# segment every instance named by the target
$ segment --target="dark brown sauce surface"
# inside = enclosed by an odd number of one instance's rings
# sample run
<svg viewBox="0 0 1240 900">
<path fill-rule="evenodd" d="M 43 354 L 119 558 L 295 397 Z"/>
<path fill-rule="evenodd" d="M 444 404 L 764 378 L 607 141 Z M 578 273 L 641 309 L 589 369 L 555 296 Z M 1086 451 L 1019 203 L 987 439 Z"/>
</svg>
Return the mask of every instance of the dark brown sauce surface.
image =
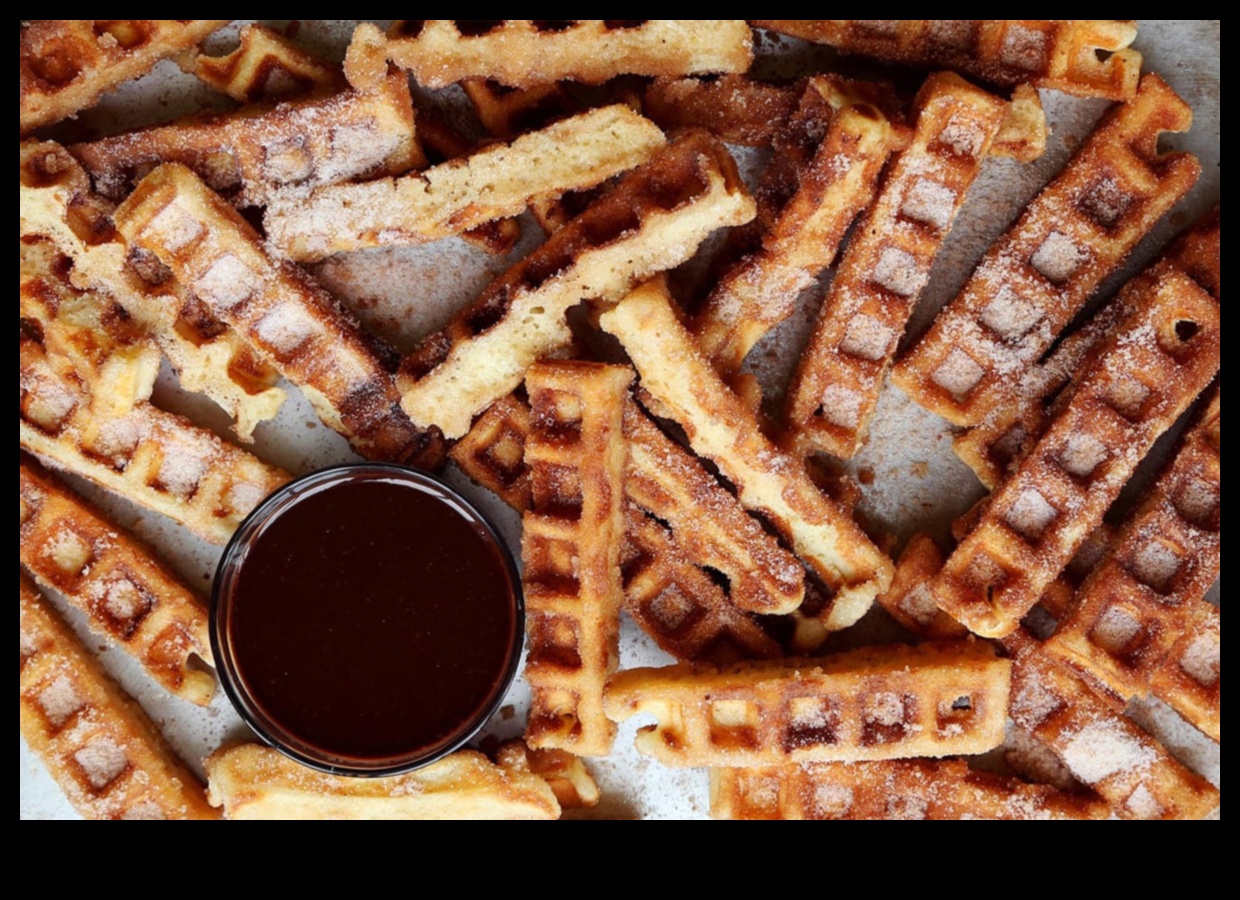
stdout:
<svg viewBox="0 0 1240 900">
<path fill-rule="evenodd" d="M 494 704 L 512 665 L 518 614 L 514 580 L 506 560 L 486 526 L 472 513 L 432 486 L 374 476 L 333 481 L 328 487 L 305 491 L 256 532 L 233 584 L 227 633 L 237 677 L 261 714 L 296 741 L 338 759 L 371 762 L 412 756 L 456 738 Z"/>
</svg>

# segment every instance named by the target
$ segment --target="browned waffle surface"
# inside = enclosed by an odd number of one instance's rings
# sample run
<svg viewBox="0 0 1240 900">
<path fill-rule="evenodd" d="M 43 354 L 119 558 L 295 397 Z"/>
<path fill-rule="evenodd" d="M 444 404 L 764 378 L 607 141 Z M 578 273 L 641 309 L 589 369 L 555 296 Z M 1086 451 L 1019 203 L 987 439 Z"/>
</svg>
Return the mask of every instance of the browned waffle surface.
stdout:
<svg viewBox="0 0 1240 900">
<path fill-rule="evenodd" d="M 153 254 L 215 314 L 241 334 L 261 355 L 301 388 L 324 422 L 347 438 L 359 453 L 368 458 L 434 468 L 442 462 L 444 450 L 438 434 L 417 430 L 400 409 L 394 380 L 355 320 L 295 266 L 269 258 L 259 237 L 243 218 L 186 167 L 173 163 L 154 170 L 115 214 L 117 227 L 130 246 Z"/>
<path fill-rule="evenodd" d="M 890 588 L 878 597 L 877 602 L 900 624 L 919 636 L 937 640 L 961 638 L 968 633 L 968 629 L 937 607 L 928 584 L 940 571 L 947 557 L 932 538 L 921 533 L 913 536 L 897 561 L 893 580 Z"/>
<path fill-rule="evenodd" d="M 1193 603 L 1181 623 L 1182 629 L 1179 639 L 1152 675 L 1152 692 L 1175 709 L 1186 719 L 1217 742 L 1221 743 L 1221 613 L 1219 608 L 1203 602 Z"/>
<path fill-rule="evenodd" d="M 469 99 L 485 129 L 493 136 L 506 140 L 524 132 L 543 128 L 555 121 L 579 112 L 582 105 L 559 83 L 544 84 L 522 89 L 513 89 L 485 79 L 470 79 L 462 82 L 462 88 Z"/>
<path fill-rule="evenodd" d="M 724 668 L 702 665 L 626 670 L 613 678 L 607 689 L 607 713 L 619 722 L 641 714 L 654 714 L 658 724 L 638 732 L 637 750 L 671 767 L 753 767 L 815 762 L 880 760 L 984 753 L 1002 743 L 1007 714 L 1011 662 L 998 658 L 988 644 L 968 641 L 905 647 L 872 648 L 821 659 L 739 664 Z"/>
<path fill-rule="evenodd" d="M 181 418 L 147 404 L 138 405 L 125 417 L 99 417 L 92 412 L 89 398 L 75 378 L 62 376 L 40 345 L 23 334 L 19 336 L 20 373 L 19 446 L 56 468 L 83 477 L 137 504 L 171 518 L 212 543 L 224 545 L 241 522 L 267 495 L 288 481 L 289 475 Z"/>
<path fill-rule="evenodd" d="M 371 247 L 425 243 L 464 232 L 490 221 L 520 213 L 534 197 L 590 189 L 616 175 L 650 160 L 667 143 L 659 128 L 624 105 L 615 105 L 583 113 L 514 139 L 511 144 L 488 146 L 470 155 L 415 174 L 357 184 L 322 187 L 307 196 L 304 191 L 278 194 L 268 208 L 264 221 L 270 239 L 283 254 L 300 261 L 316 261 L 334 253 Z"/>
<path fill-rule="evenodd" d="M 801 91 L 796 86 L 764 83 L 744 75 L 726 75 L 715 78 L 659 78 L 645 90 L 643 112 L 663 128 L 702 127 L 729 143 L 759 147 L 770 146 L 774 138 L 796 111 Z"/>
<path fill-rule="evenodd" d="M 209 185 L 239 207 L 266 205 L 280 190 L 301 192 L 342 181 L 400 173 L 423 161 L 415 138 L 413 110 L 406 78 L 393 73 L 372 92 L 349 91 L 279 103 L 256 104 L 234 112 L 204 116 L 71 146 L 70 151 L 91 174 L 99 192 L 113 200 L 123 200 L 147 173 L 162 163 L 178 162 L 196 171 Z"/>
<path fill-rule="evenodd" d="M 1017 725 L 1049 747 L 1077 779 L 1093 789 L 1109 803 L 1117 816 L 1126 819 L 1204 819 L 1220 805 L 1219 791 L 1176 761 L 1164 747 L 1098 697 L 1071 670 L 1044 652 L 1030 636 L 1019 632 L 1007 640 L 1008 649 L 1014 656 L 1011 716 Z"/>
<path fill-rule="evenodd" d="M 1156 440 L 1181 416 L 1218 373 L 1221 333 L 1218 303 L 1185 275 L 1173 271 L 1161 279 L 1100 350 L 1067 406 L 993 499 L 980 523 L 962 543 L 931 587 L 939 606 L 976 633 L 999 638 L 1012 632 L 1093 531 Z"/>
<path fill-rule="evenodd" d="M 214 677 L 193 665 L 191 656 L 211 664 L 205 602 L 155 556 L 153 551 L 121 529 L 23 455 L 20 464 L 19 496 L 21 508 L 19 547 L 20 561 L 42 585 L 58 592 L 87 615 L 91 629 L 112 639 L 168 691 L 199 706 L 209 704 L 214 691 Z"/>
<path fill-rule="evenodd" d="M 893 564 L 869 540 L 846 512 L 818 490 L 801 462 L 780 452 L 764 435 L 749 407 L 725 386 L 674 312 L 665 284 L 655 280 L 635 291 L 613 310 L 602 316 L 601 326 L 620 340 L 641 375 L 643 388 L 654 398 L 658 413 L 674 420 L 684 428 L 695 451 L 716 463 L 736 489 L 743 506 L 766 517 L 833 592 L 832 601 L 821 617 L 828 630 L 838 630 L 856 623 L 891 581 Z"/>
<path fill-rule="evenodd" d="M 21 22 L 19 67 L 20 132 L 24 134 L 33 128 L 58 122 L 94 104 L 106 92 L 149 71 L 160 60 L 190 48 L 230 20 L 30 20 Z"/>
<path fill-rule="evenodd" d="M 976 426 L 995 408 L 1016 402 L 1022 377 L 1047 351 L 1105 277 L 1112 275 L 1151 228 L 1195 183 L 1201 167 L 1189 153 L 1158 153 L 1160 133 L 1186 131 L 1192 123 L 1191 109 L 1156 75 L 1147 75 L 1136 98 L 1110 113 L 1060 175 L 1028 206 L 1012 229 L 990 249 L 959 295 L 939 316 L 932 328 L 904 357 L 893 371 L 893 380 L 918 402 L 960 426 Z"/>
<path fill-rule="evenodd" d="M 390 29 L 386 50 L 388 60 L 411 71 L 422 86 L 438 89 L 469 78 L 490 79 L 513 88 L 527 88 L 563 80 L 600 84 L 620 75 L 679 76 L 711 72 L 745 72 L 752 61 L 752 34 L 744 20 L 401 20 Z"/>
<path fill-rule="evenodd" d="M 1150 693 L 1153 679 L 1182 636 L 1192 631 L 1199 605 L 1219 575 L 1221 548 L 1221 418 L 1220 393 L 1217 389 L 1198 423 L 1189 433 L 1167 469 L 1112 543 L 1109 555 L 1082 586 L 1074 609 L 1047 645 L 1048 651 L 1096 679 L 1127 700 Z M 1208 646 L 1202 645 L 1202 666 L 1192 666 L 1184 674 L 1198 677 L 1198 688 L 1206 691 L 1218 685 L 1218 665 L 1208 663 Z M 1174 664 L 1193 654 L 1186 647 Z"/>
<path fill-rule="evenodd" d="M 349 778 L 323 774 L 305 768 L 269 748 L 249 743 L 220 750 L 207 759 L 210 801 L 230 820 L 558 820 L 562 808 L 547 781 L 531 772 L 527 761 L 508 757 L 498 765 L 473 751 L 462 751 L 409 775 L 369 779 Z"/>
<path fill-rule="evenodd" d="M 203 82 L 242 103 L 290 99 L 311 92 L 327 93 L 345 86 L 340 68 L 302 49 L 272 29 L 261 25 L 247 25 L 239 32 L 239 44 L 232 52 L 216 56 L 195 52 L 181 65 Z"/>
<path fill-rule="evenodd" d="M 792 444 L 805 451 L 820 450 L 848 459 L 863 444 L 895 351 L 943 243 L 1007 116 L 1007 103 L 948 73 L 928 78 L 914 105 L 914 136 L 909 147 L 897 153 L 874 202 L 841 261 L 809 345 L 799 363 L 786 403 L 786 421 Z"/>
<path fill-rule="evenodd" d="M 170 820 L 215 819 L 219 816 L 207 805 L 201 784 L 174 754 L 144 711 L 105 672 L 24 574 L 20 575 L 20 615 L 19 706 L 21 734 L 83 817 L 100 820 Z"/>
<path fill-rule="evenodd" d="M 829 44 L 847 54 L 858 54 L 920 67 L 952 69 L 1000 85 L 1030 84 L 1081 96 L 1105 97 L 1114 100 L 1129 99 L 1136 92 L 1142 61 L 1141 53 L 1129 48 L 1138 33 L 1135 20 L 751 20 L 754 25 L 811 41 Z"/>
<path fill-rule="evenodd" d="M 718 820 L 977 820 L 1028 821 L 1109 819 L 1110 806 L 1093 796 L 1076 794 L 970 769 L 966 762 L 957 760 L 915 760 L 859 763 L 821 763 L 763 769 L 714 769 L 711 773 L 711 816 Z"/>
<path fill-rule="evenodd" d="M 526 735 L 531 746 L 541 749 L 559 749 L 586 756 L 606 756 L 611 750 L 615 730 L 603 711 L 603 689 L 619 662 L 619 617 L 623 594 L 620 559 L 624 538 L 624 480 L 628 454 L 621 420 L 633 374 L 627 367 L 576 362 L 540 363 L 531 368 L 525 382 L 531 405 L 531 428 L 524 455 L 531 475 L 532 507 L 524 516 L 523 556 L 528 638 L 527 678 L 533 695 Z"/>
<path fill-rule="evenodd" d="M 706 237 L 719 228 L 748 222 L 754 215 L 754 203 L 741 182 L 732 157 L 724 147 L 704 132 L 692 132 L 674 141 L 652 161 L 625 176 L 618 185 L 494 283 L 443 331 L 429 338 L 403 366 L 400 382 L 404 407 L 416 424 L 439 427 L 450 440 L 466 435 L 474 417 L 518 387 L 527 369 L 538 359 L 570 343 L 566 311 L 586 299 L 614 304 L 645 279 L 689 260 Z"/>
</svg>

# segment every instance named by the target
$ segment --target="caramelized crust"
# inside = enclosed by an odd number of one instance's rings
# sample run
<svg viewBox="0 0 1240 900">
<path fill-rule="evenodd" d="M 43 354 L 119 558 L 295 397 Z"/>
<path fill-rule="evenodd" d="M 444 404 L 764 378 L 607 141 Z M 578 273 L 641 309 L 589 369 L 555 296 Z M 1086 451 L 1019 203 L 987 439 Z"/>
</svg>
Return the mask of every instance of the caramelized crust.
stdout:
<svg viewBox="0 0 1240 900">
<path fill-rule="evenodd" d="M 1115 110 L 1098 128 L 1060 175 L 1031 203 L 1013 228 L 990 249 L 956 300 L 943 309 L 931 330 L 904 356 L 892 373 L 893 380 L 919 403 L 959 426 L 977 426 L 995 409 L 1016 403 L 1022 378 L 1048 350 L 1104 279 L 1115 272 L 1153 225 L 1195 184 L 1201 167 L 1189 153 L 1160 154 L 1156 148 L 1161 133 L 1186 131 L 1193 121 L 1189 107 L 1156 75 L 1147 75 L 1136 98 Z"/>
<path fill-rule="evenodd" d="M 696 78 L 660 78 L 649 85 L 644 93 L 643 112 L 665 130 L 689 127 L 704 128 L 728 143 L 759 147 L 770 146 L 795 113 L 804 89 L 804 82 L 792 85 L 767 84 L 745 75 L 728 74 L 716 77 Z"/>
<path fill-rule="evenodd" d="M 344 79 L 339 67 L 301 49 L 270 28 L 255 24 L 245 26 L 240 30 L 238 48 L 227 54 L 215 57 L 195 51 L 182 63 L 182 67 L 205 83 L 241 103 L 284 100 L 310 93 L 329 94 L 344 87 Z"/>
<path fill-rule="evenodd" d="M 151 70 L 160 60 L 191 48 L 230 20 L 28 20 L 20 23 L 19 76 L 20 130 L 22 136 L 36 127 L 53 124 L 95 104 L 105 93 Z"/>
<path fill-rule="evenodd" d="M 1137 34 L 1136 20 L 751 20 L 752 24 L 803 39 L 832 45 L 845 54 L 857 54 L 924 68 L 948 68 L 999 85 L 1031 84 L 1080 96 L 1127 100 L 1135 94 L 1142 63 L 1142 54 L 1129 48 Z"/>
<path fill-rule="evenodd" d="M 172 751 L 145 712 L 105 672 L 24 574 L 20 575 L 20 616 L 19 709 L 21 734 L 83 817 L 98 820 L 205 820 L 219 817 L 206 803 L 201 784 Z"/>
<path fill-rule="evenodd" d="M 822 659 L 739 664 L 722 669 L 704 664 L 622 671 L 607 686 L 607 714 L 618 722 L 642 714 L 655 715 L 657 725 L 638 731 L 637 750 L 671 767 L 753 767 L 820 762 L 844 762 L 980 754 L 1002 743 L 1007 715 L 1011 662 L 998 658 L 990 644 L 966 642 L 871 648 Z"/>
<path fill-rule="evenodd" d="M 968 629 L 937 607 L 928 584 L 942 569 L 947 557 L 932 538 L 924 534 L 915 534 L 897 561 L 891 587 L 877 598 L 877 602 L 900 624 L 918 636 L 935 640 L 957 639 L 968 635 Z"/>
<path fill-rule="evenodd" d="M 1183 629 L 1179 639 L 1152 675 L 1152 692 L 1179 712 L 1183 717 L 1217 742 L 1221 742 L 1221 617 L 1219 608 L 1204 602 L 1191 603 L 1188 613 L 1181 624 Z"/>
</svg>

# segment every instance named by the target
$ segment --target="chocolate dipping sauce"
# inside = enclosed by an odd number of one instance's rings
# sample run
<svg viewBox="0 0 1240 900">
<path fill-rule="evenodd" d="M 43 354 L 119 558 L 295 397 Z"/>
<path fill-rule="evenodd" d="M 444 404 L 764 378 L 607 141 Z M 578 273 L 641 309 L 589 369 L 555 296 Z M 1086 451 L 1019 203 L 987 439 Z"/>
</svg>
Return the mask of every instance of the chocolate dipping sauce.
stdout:
<svg viewBox="0 0 1240 900">
<path fill-rule="evenodd" d="M 222 562 L 213 603 L 213 637 L 229 694 L 253 727 L 290 755 L 321 768 L 356 770 L 356 774 L 385 774 L 427 763 L 466 742 L 500 704 L 514 673 L 523 629 L 519 582 L 510 556 L 487 522 L 449 489 L 423 475 L 394 467 L 368 465 L 327 471 L 296 483 L 267 501 L 242 528 Z"/>
</svg>

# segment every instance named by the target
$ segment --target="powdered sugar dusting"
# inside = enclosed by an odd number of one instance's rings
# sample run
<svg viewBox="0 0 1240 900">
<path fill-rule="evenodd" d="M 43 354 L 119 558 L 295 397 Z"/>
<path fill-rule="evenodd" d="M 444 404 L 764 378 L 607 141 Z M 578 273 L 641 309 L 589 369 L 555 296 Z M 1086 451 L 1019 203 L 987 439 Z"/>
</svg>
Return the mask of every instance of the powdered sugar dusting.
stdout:
<svg viewBox="0 0 1240 900">
<path fill-rule="evenodd" d="M 220 310 L 229 310 L 246 300 L 262 285 L 260 276 L 234 255 L 226 254 L 215 261 L 209 269 L 193 284 L 193 288 L 200 298 Z"/>
<path fill-rule="evenodd" d="M 923 178 L 917 180 L 908 191 L 901 209 L 904 216 L 930 225 L 941 230 L 946 229 L 951 222 L 957 203 L 957 196 L 950 188 L 928 179 Z"/>
<path fill-rule="evenodd" d="M 939 386 L 951 393 L 958 399 L 963 399 L 981 380 L 986 371 L 975 360 L 962 350 L 954 349 L 934 372 L 933 379 Z"/>
<path fill-rule="evenodd" d="M 1114 606 L 1105 613 L 1091 632 L 1092 641 L 1112 655 L 1121 654 L 1141 632 L 1142 628 L 1141 621 L 1123 607 Z"/>
<path fill-rule="evenodd" d="M 860 423 L 860 412 L 863 399 L 861 394 L 848 388 L 837 385 L 831 385 L 823 392 L 822 403 L 823 415 L 830 421 L 839 426 L 849 428 L 854 428 Z"/>
<path fill-rule="evenodd" d="M 258 337 L 278 354 L 285 355 L 290 354 L 321 333 L 321 327 L 299 302 L 289 301 L 278 305 L 257 323 L 256 330 Z"/>
<path fill-rule="evenodd" d="M 919 293 L 928 281 L 929 275 L 920 268 L 917 260 L 908 252 L 895 248 L 886 248 L 880 256 L 874 272 L 874 281 L 883 287 L 903 297 L 912 297 Z"/>
<path fill-rule="evenodd" d="M 1109 456 L 1109 451 L 1103 443 L 1089 433 L 1081 433 L 1070 436 L 1060 456 L 1060 463 L 1068 473 L 1081 478 L 1088 478 Z"/>
<path fill-rule="evenodd" d="M 60 675 L 39 693 L 37 700 L 39 706 L 52 727 L 59 729 L 75 714 L 83 708 L 85 702 L 77 691 L 71 680 L 66 676 Z"/>
<path fill-rule="evenodd" d="M 1067 281 L 1088 258 L 1086 251 L 1081 248 L 1069 237 L 1058 231 L 1052 231 L 1031 258 L 1030 263 L 1036 270 L 1053 283 L 1061 284 Z"/>
<path fill-rule="evenodd" d="M 1212 631 L 1196 638 L 1189 646 L 1180 661 L 1180 666 L 1186 674 L 1205 687 L 1212 687 L 1221 681 L 1221 641 L 1219 632 Z"/>
<path fill-rule="evenodd" d="M 1144 744 L 1129 730 L 1117 722 L 1103 721 L 1089 724 L 1082 729 L 1069 741 L 1062 754 L 1063 761 L 1079 779 L 1089 785 L 1095 785 L 1115 775 L 1132 773 L 1151 765 L 1157 759 L 1154 750 Z"/>
<path fill-rule="evenodd" d="M 1037 305 L 1022 298 L 1008 286 L 1004 285 L 999 290 L 995 297 L 981 314 L 981 322 L 1005 340 L 1018 340 L 1032 331 L 1042 318 L 1042 314 Z"/>
<path fill-rule="evenodd" d="M 1133 574 L 1144 583 L 1158 591 L 1167 590 L 1179 570 L 1181 563 L 1180 556 L 1165 544 L 1152 539 L 1136 553 L 1132 561 Z"/>
<path fill-rule="evenodd" d="M 1059 511 L 1036 489 L 1031 487 L 1023 490 L 1005 517 L 1006 523 L 1023 536 L 1034 541 L 1038 540 L 1059 515 Z"/>
<path fill-rule="evenodd" d="M 856 357 L 872 361 L 883 359 L 896 339 L 895 331 L 879 320 L 864 314 L 854 317 L 850 323 L 840 347 L 844 352 Z"/>
<path fill-rule="evenodd" d="M 97 736 L 74 755 L 74 759 L 82 769 L 91 786 L 98 790 L 104 789 L 124 772 L 129 765 L 125 752 L 112 738 L 105 736 Z"/>
</svg>

